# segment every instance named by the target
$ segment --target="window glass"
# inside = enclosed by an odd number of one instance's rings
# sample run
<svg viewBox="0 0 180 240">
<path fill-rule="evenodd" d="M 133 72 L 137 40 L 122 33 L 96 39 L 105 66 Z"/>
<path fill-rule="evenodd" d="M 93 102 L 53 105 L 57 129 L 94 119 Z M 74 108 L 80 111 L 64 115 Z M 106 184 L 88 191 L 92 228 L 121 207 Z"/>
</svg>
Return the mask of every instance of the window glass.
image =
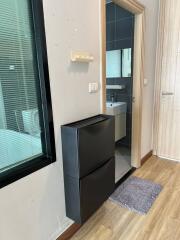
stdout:
<svg viewBox="0 0 180 240">
<path fill-rule="evenodd" d="M 0 3 L 0 171 L 3 171 L 13 166 L 43 155 L 43 139 L 41 135 L 44 129 L 43 122 L 43 116 L 41 108 L 41 94 L 39 88 L 40 83 L 39 79 L 37 59 L 35 48 L 35 43 L 33 27 L 33 22 L 30 1 L 26 0 L 1 0 Z"/>
<path fill-rule="evenodd" d="M 110 51 L 107 51 L 106 54 L 106 77 L 109 78 L 117 78 L 121 77 L 121 50 L 114 50 Z"/>
</svg>

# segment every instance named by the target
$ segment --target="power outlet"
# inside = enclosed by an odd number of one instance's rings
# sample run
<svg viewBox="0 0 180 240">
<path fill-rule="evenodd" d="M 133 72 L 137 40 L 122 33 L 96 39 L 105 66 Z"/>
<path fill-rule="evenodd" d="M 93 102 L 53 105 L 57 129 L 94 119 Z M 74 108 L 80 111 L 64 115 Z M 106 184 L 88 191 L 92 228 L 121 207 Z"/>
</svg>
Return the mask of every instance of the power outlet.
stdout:
<svg viewBox="0 0 180 240">
<path fill-rule="evenodd" d="M 89 83 L 89 93 L 94 93 L 98 92 L 99 87 L 97 82 L 93 82 L 95 83 Z"/>
</svg>

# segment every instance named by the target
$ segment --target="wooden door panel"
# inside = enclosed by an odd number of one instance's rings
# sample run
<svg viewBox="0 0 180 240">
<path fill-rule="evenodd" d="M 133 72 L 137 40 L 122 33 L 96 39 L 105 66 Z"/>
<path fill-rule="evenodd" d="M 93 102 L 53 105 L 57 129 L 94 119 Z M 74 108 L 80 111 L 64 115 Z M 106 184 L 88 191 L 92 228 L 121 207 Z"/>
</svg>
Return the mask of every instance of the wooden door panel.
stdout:
<svg viewBox="0 0 180 240">
<path fill-rule="evenodd" d="M 162 43 L 163 47 L 161 62 L 162 61 L 160 78 L 161 86 L 160 100 L 159 119 L 158 139 L 157 154 L 162 157 L 178 160 L 180 161 L 180 102 L 180 13 L 180 0 L 160 0 L 164 2 L 164 14 L 160 20 L 164 22 L 164 28 L 159 30 L 163 33 Z"/>
</svg>

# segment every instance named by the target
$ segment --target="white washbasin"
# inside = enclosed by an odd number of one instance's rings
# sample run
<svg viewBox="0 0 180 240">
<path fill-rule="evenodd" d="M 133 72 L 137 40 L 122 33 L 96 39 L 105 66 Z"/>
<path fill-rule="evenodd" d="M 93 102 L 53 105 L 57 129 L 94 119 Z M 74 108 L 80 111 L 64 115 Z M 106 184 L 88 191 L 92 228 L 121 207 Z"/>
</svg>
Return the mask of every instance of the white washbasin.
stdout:
<svg viewBox="0 0 180 240">
<path fill-rule="evenodd" d="M 106 105 L 107 110 L 106 113 L 110 115 L 118 115 L 122 113 L 126 113 L 127 111 L 127 103 L 123 102 L 117 102 L 111 103 L 113 102 L 107 102 Z"/>
</svg>

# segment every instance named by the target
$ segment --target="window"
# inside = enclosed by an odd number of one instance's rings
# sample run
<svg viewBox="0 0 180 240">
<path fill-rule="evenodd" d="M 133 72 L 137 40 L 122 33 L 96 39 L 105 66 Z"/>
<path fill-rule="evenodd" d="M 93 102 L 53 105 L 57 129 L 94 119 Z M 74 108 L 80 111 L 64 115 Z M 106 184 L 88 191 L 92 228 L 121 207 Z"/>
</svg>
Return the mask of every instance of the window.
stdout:
<svg viewBox="0 0 180 240">
<path fill-rule="evenodd" d="M 42 4 L 41 0 L 1 0 L 0 3 L 0 187 L 4 186 L 41 168 L 55 161 L 55 150 L 52 115 L 47 59 L 44 28 Z"/>
<path fill-rule="evenodd" d="M 121 77 L 121 50 L 110 50 L 112 51 L 107 51 L 106 54 L 106 77 L 109 78 L 117 78 Z"/>
<path fill-rule="evenodd" d="M 120 78 L 131 77 L 132 59 L 132 52 L 131 48 L 127 48 L 127 49 L 114 50 L 108 51 L 106 53 L 106 77 L 109 78 Z"/>
</svg>

